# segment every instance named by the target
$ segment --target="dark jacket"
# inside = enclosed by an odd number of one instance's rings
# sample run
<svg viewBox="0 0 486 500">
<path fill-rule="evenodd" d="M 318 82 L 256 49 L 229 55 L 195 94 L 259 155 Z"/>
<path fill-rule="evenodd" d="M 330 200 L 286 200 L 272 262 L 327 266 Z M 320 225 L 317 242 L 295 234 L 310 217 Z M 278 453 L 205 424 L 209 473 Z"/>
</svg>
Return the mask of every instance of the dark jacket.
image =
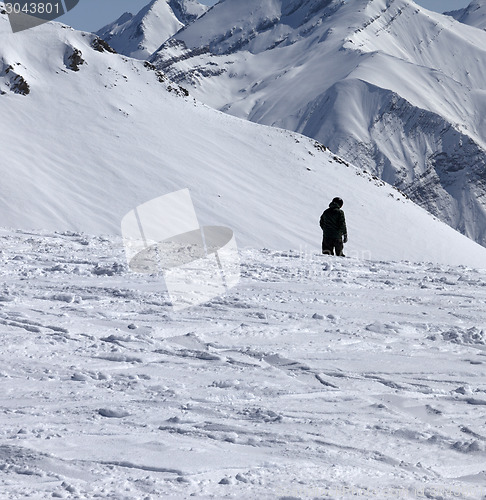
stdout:
<svg viewBox="0 0 486 500">
<path fill-rule="evenodd" d="M 331 240 L 340 239 L 344 236 L 347 236 L 347 230 L 344 212 L 342 211 L 337 203 L 331 202 L 328 209 L 325 210 L 320 219 L 320 226 L 323 231 L 324 238 Z"/>
</svg>

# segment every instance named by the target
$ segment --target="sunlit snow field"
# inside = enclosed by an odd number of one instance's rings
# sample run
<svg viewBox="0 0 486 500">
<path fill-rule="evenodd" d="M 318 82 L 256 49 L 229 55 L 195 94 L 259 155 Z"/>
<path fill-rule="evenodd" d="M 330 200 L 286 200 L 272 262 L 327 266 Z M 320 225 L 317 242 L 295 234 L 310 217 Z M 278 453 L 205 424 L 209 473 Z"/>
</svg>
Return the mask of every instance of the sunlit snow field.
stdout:
<svg viewBox="0 0 486 500">
<path fill-rule="evenodd" d="M 33 233 L 5 230 L 0 234 L 1 256 L 0 333 L 1 337 L 0 498 L 108 498 L 125 499 L 190 498 L 397 498 L 482 498 L 486 495 L 485 424 L 486 391 L 485 270 L 423 263 L 391 262 L 324 257 L 315 253 L 242 249 L 241 283 L 229 293 L 206 304 L 173 313 L 162 277 L 133 274 L 125 266 L 121 240 L 71 233 Z"/>
</svg>

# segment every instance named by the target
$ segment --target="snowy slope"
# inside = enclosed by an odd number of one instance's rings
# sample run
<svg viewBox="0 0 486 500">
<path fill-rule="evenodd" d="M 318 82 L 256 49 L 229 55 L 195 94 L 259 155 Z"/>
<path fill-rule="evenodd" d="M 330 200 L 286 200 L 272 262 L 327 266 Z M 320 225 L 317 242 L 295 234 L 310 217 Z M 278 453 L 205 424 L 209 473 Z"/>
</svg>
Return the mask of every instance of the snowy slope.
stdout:
<svg viewBox="0 0 486 500">
<path fill-rule="evenodd" d="M 0 204 L 3 225 L 22 228 L 43 228 L 119 234 L 121 218 L 140 204 L 157 197 L 186 187 L 190 187 L 202 224 L 221 224 L 234 229 L 239 246 L 262 248 L 318 248 L 320 243 L 319 217 L 334 195 L 343 196 L 348 217 L 350 242 L 346 250 L 350 256 L 392 260 L 420 260 L 481 266 L 485 260 L 486 250 L 439 222 L 383 182 L 343 162 L 310 139 L 288 132 L 258 125 L 218 112 L 196 102 L 142 62 L 93 48 L 98 42 L 95 35 L 78 32 L 58 24 L 50 24 L 16 35 L 7 32 L 7 20 L 2 18 L 0 58 L 5 69 L 0 77 L 3 130 L 3 162 Z M 30 92 L 24 96 L 14 83 L 21 78 Z"/>
<path fill-rule="evenodd" d="M 375 263 L 294 252 L 246 251 L 242 252 L 242 283 L 229 294 L 200 307 L 173 314 L 159 276 L 132 275 L 118 263 L 124 258 L 120 241 L 73 233 L 1 231 L 0 388 L 0 497 L 11 500 L 59 498 L 166 499 L 350 499 L 414 500 L 418 498 L 480 500 L 486 488 L 484 410 L 486 399 L 485 271 L 427 264 Z"/>
<path fill-rule="evenodd" d="M 100 29 L 97 34 L 106 41 L 119 53 L 139 59 L 146 59 L 164 42 L 184 26 L 193 21 L 207 10 L 207 7 L 194 0 L 153 0 L 135 15 L 126 13 L 112 23 Z"/>
<path fill-rule="evenodd" d="M 477 241 L 486 244 L 486 188 L 484 181 L 486 174 L 486 33 L 439 14 L 427 11 L 409 0 L 385 0 L 316 1 L 277 0 L 251 1 L 225 0 L 212 8 L 208 13 L 167 41 L 151 60 L 177 82 L 190 87 L 196 97 L 216 108 L 256 122 L 297 131 L 317 139 L 348 160 L 369 169 L 388 182 L 398 186 L 429 211 Z"/>
<path fill-rule="evenodd" d="M 466 8 L 448 12 L 443 13 L 450 16 L 454 18 L 460 22 L 481 29 L 486 30 L 486 0 L 473 0 Z"/>
</svg>

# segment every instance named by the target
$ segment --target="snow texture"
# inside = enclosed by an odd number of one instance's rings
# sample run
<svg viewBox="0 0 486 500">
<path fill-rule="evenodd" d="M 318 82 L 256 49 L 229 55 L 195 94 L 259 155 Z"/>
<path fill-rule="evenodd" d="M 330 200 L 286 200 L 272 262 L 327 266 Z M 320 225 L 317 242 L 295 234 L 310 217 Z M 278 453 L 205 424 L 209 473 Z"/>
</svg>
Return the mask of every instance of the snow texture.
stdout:
<svg viewBox="0 0 486 500">
<path fill-rule="evenodd" d="M 33 232 L 1 230 L 0 335 L 1 339 L 0 486 L 2 498 L 79 498 L 154 499 L 158 498 L 325 499 L 377 498 L 384 499 L 448 498 L 479 499 L 486 493 L 484 413 L 486 402 L 486 336 L 485 329 L 486 271 L 463 266 L 382 262 L 306 254 L 291 251 L 249 250 L 242 251 L 242 282 L 227 295 L 181 313 L 173 313 L 159 275 L 144 277 L 119 266 L 116 273 L 98 274 L 100 264 L 109 270 L 124 260 L 121 240 L 70 232 Z"/>
</svg>

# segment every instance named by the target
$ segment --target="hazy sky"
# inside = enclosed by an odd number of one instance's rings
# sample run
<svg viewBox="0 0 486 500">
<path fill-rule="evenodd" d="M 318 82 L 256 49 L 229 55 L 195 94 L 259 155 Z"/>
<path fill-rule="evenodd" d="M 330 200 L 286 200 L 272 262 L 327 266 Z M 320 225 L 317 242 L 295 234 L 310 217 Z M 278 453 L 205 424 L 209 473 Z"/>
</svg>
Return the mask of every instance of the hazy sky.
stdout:
<svg viewBox="0 0 486 500">
<path fill-rule="evenodd" d="M 144 5 L 148 4 L 150 0 L 80 0 L 79 4 L 70 13 L 57 19 L 77 29 L 88 31 L 96 31 L 100 28 L 116 19 L 125 12 L 137 13 Z M 469 4 L 471 0 L 414 0 L 420 5 L 428 9 L 441 12 L 459 9 Z M 199 0 L 206 5 L 213 5 L 217 0 Z"/>
</svg>

